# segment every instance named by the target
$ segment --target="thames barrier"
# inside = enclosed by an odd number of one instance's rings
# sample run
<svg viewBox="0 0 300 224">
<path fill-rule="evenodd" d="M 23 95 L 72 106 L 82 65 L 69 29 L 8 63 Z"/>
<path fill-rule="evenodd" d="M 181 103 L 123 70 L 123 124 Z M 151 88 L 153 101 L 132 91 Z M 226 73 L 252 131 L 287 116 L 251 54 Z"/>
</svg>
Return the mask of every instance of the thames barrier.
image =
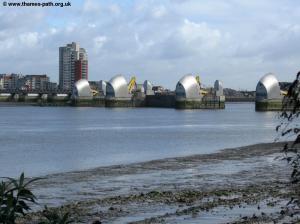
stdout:
<svg viewBox="0 0 300 224">
<path fill-rule="evenodd" d="M 255 107 L 256 111 L 278 111 L 282 110 L 284 100 L 284 96 L 287 94 L 287 90 L 290 83 L 281 83 L 277 80 L 276 76 L 272 73 L 268 73 L 262 77 L 258 83 L 256 87 L 256 92 Z M 285 108 L 288 109 L 292 109 L 290 108 Z"/>
<path fill-rule="evenodd" d="M 174 91 L 164 90 L 162 88 L 153 86 L 151 82 L 146 79 L 143 84 L 137 84 L 135 76 L 128 83 L 123 75 L 116 75 L 107 82 L 102 80 L 97 88 L 92 88 L 90 84 L 86 79 L 82 79 L 76 82 L 72 92 L 51 92 L 47 91 L 31 92 L 13 91 L 0 93 L 0 102 L 30 105 L 49 106 L 80 106 L 103 107 L 157 107 L 183 109 L 225 109 L 225 97 L 223 91 L 222 81 L 216 80 L 213 87 L 209 88 L 203 88 L 201 84 L 199 76 L 187 75 L 183 76 L 178 82 Z"/>
</svg>

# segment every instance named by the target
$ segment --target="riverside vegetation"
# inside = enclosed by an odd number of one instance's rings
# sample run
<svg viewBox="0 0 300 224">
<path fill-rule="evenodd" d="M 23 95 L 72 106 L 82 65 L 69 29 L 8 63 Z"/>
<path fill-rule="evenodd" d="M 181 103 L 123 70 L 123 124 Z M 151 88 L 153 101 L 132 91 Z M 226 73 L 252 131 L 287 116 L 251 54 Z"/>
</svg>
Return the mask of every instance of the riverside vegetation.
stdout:
<svg viewBox="0 0 300 224">
<path fill-rule="evenodd" d="M 284 97 L 283 102 L 282 112 L 280 116 L 281 120 L 281 124 L 276 127 L 276 131 L 279 132 L 279 136 L 277 140 L 294 138 L 294 141 L 292 142 L 285 143 L 283 150 L 284 154 L 284 158 L 292 168 L 291 181 L 294 185 L 295 192 L 294 197 L 292 197 L 289 203 L 293 210 L 294 215 L 300 215 L 300 189 L 299 191 L 300 183 L 300 128 L 299 124 L 300 108 L 300 70 L 297 74 L 296 78 L 290 87 L 289 87 L 287 95 Z"/>
<path fill-rule="evenodd" d="M 7 177 L 5 182 L 2 180 L 0 184 L 0 223 L 7 224 L 13 224 L 17 223 L 18 218 L 25 216 L 27 212 L 31 211 L 30 204 L 37 203 L 36 198 L 29 188 L 30 184 L 42 178 L 36 178 L 26 181 L 23 172 L 18 179 L 11 178 Z M 69 217 L 69 213 L 64 213 L 64 214 L 50 210 L 46 206 L 43 212 L 39 224 L 67 224 L 72 222 Z"/>
</svg>

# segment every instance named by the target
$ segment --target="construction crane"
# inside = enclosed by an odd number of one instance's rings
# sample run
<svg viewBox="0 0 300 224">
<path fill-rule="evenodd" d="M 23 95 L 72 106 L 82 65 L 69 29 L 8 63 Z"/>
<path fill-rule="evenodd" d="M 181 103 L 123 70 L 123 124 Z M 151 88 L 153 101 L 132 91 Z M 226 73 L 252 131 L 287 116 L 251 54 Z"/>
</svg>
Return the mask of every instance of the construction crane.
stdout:
<svg viewBox="0 0 300 224">
<path fill-rule="evenodd" d="M 130 81 L 128 85 L 128 89 L 129 93 L 132 93 L 133 90 L 136 89 L 136 78 L 137 77 L 133 76 Z"/>
<path fill-rule="evenodd" d="M 92 89 L 91 88 L 91 92 L 93 96 L 97 96 L 99 93 L 99 91 Z"/>
<path fill-rule="evenodd" d="M 198 75 L 195 77 L 197 82 L 198 82 L 198 83 L 201 88 L 201 84 L 200 77 Z"/>
<path fill-rule="evenodd" d="M 281 95 L 286 96 L 287 95 L 287 91 L 285 91 L 281 90 Z"/>
<path fill-rule="evenodd" d="M 200 87 L 200 94 L 205 95 L 209 93 L 205 90 L 201 88 L 201 84 L 200 77 L 198 74 L 195 78 L 196 78 L 196 80 Z"/>
</svg>

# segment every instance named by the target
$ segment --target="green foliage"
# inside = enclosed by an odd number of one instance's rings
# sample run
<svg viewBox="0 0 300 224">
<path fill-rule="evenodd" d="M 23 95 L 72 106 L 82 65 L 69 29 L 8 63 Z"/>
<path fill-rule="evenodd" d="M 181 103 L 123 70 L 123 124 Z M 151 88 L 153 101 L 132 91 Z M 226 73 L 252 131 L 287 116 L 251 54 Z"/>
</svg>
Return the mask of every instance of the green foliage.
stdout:
<svg viewBox="0 0 300 224">
<path fill-rule="evenodd" d="M 23 172 L 18 179 L 6 177 L 6 182 L 2 180 L 0 184 L 0 223 L 7 224 L 14 224 L 17 217 L 24 216 L 30 210 L 29 203 L 35 203 L 36 199 L 32 192 L 27 188 L 31 183 L 39 179 L 39 178 L 32 179 L 28 181 L 25 181 L 24 174 Z"/>
<path fill-rule="evenodd" d="M 23 172 L 18 179 L 8 177 L 4 177 L 0 184 L 0 224 L 15 224 L 17 218 L 25 216 L 27 212 L 31 210 L 30 203 L 36 203 L 36 198 L 34 194 L 28 188 L 31 183 L 42 178 L 36 178 L 26 181 Z M 46 207 L 43 213 L 43 221 L 40 222 L 40 224 L 67 224 L 71 223 L 69 213 L 63 213 L 54 210 L 50 210 Z"/>
<path fill-rule="evenodd" d="M 293 143 L 286 143 L 283 150 L 285 154 L 285 158 L 292 168 L 291 178 L 293 183 L 297 183 L 300 182 L 300 150 L 299 145 L 300 147 L 300 128 L 298 119 L 300 115 L 300 73 L 299 71 L 295 80 L 291 85 L 288 90 L 287 94 L 283 100 L 283 105 L 282 112 L 280 116 L 282 122 L 276 127 L 276 131 L 280 134 L 279 135 L 278 139 L 284 139 L 289 140 L 294 139 Z"/>
</svg>

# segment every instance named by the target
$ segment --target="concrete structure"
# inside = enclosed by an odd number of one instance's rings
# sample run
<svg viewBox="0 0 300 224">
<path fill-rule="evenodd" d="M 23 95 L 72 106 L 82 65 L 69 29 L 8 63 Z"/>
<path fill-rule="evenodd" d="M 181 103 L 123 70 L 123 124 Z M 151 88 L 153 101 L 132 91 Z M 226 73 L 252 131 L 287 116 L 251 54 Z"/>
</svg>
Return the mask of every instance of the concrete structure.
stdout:
<svg viewBox="0 0 300 224">
<path fill-rule="evenodd" d="M 201 89 L 199 78 L 198 79 L 191 75 L 186 75 L 180 79 L 176 86 L 175 93 L 175 107 L 179 109 L 225 109 L 225 99 L 223 95 L 221 95 L 221 83 L 217 81 L 216 87 L 218 88 L 220 96 L 216 95 L 214 91 L 208 92 L 207 90 Z"/>
<path fill-rule="evenodd" d="M 131 98 L 131 94 L 129 94 L 128 89 L 128 85 L 126 79 L 121 75 L 116 75 L 107 83 L 106 88 L 106 98 L 111 99 L 127 99 L 127 100 Z"/>
<path fill-rule="evenodd" d="M 128 86 L 126 79 L 121 75 L 116 75 L 108 82 L 107 83 L 106 87 L 105 106 L 110 107 L 132 107 L 132 103 L 131 99 L 133 95 L 129 93 Z"/>
<path fill-rule="evenodd" d="M 11 100 L 12 98 L 12 94 L 8 93 L 0 93 L 0 102 L 6 102 Z"/>
<path fill-rule="evenodd" d="M 153 86 L 151 82 L 147 80 L 145 80 L 143 84 L 144 91 L 145 95 L 154 95 Z"/>
<path fill-rule="evenodd" d="M 59 49 L 59 85 L 60 89 L 64 90 L 68 90 L 70 91 L 73 89 L 76 79 L 86 78 L 87 80 L 88 76 L 88 70 L 87 65 L 88 67 L 87 55 L 85 49 L 81 48 L 80 48 L 79 44 L 73 42 L 70 44 L 65 45 L 67 46 L 61 47 Z"/>
<path fill-rule="evenodd" d="M 270 73 L 267 74 L 261 78 L 256 87 L 256 99 L 257 101 L 262 100 L 280 100 L 282 99 L 281 92 L 278 80 L 277 79 L 274 74 Z"/>
<path fill-rule="evenodd" d="M 200 86 L 195 77 L 191 75 L 186 75 L 180 79 L 176 86 L 175 94 L 176 96 L 176 100 L 195 100 L 200 101 L 202 97 L 202 96 L 200 93 Z"/>
<path fill-rule="evenodd" d="M 44 89 L 40 91 L 32 87 L 32 91 L 16 89 L 13 89 L 9 91 L 4 90 L 0 90 L 0 101 L 8 103 L 14 103 L 19 102 L 25 105 L 56 106 L 88 106 L 101 107 L 105 106 L 110 107 L 161 107 L 187 109 L 224 109 L 224 102 L 213 94 L 214 91 L 210 91 L 211 95 L 207 97 L 207 93 L 202 93 L 200 86 L 195 77 L 188 75 L 183 77 L 177 84 L 175 91 L 166 90 L 159 86 L 155 87 L 147 80 L 142 84 L 137 84 L 134 77 L 131 79 L 130 86 L 122 75 L 117 75 L 108 82 L 102 81 L 93 81 L 89 82 L 85 79 L 82 79 L 75 82 L 72 91 L 52 90 Z M 130 93 L 130 89 L 132 89 L 132 93 Z M 34 76 L 29 76 L 33 79 Z"/>
<path fill-rule="evenodd" d="M 282 105 L 283 96 L 281 95 L 281 91 L 279 83 L 277 79 L 274 74 L 270 73 L 268 73 L 261 78 L 256 87 L 256 92 L 255 109 L 258 111 L 278 111 L 282 109 Z"/>
<path fill-rule="evenodd" d="M 73 95 L 72 93 L 73 98 L 78 99 L 84 99 L 91 98 L 93 97 L 91 88 L 90 87 L 89 83 L 86 79 L 82 79 L 78 81 L 77 81 L 74 86 L 73 91 Z"/>
<path fill-rule="evenodd" d="M 136 84 L 136 86 L 134 90 L 131 92 L 136 93 L 140 93 L 145 94 L 144 84 Z"/>
<path fill-rule="evenodd" d="M 221 81 L 220 80 L 216 80 L 214 84 L 214 89 L 216 97 L 217 96 L 224 96 L 223 87 L 223 85 Z"/>
<path fill-rule="evenodd" d="M 107 82 L 102 80 L 100 82 L 99 88 L 99 92 L 101 92 L 103 96 L 106 96 L 106 92 Z"/>
</svg>

